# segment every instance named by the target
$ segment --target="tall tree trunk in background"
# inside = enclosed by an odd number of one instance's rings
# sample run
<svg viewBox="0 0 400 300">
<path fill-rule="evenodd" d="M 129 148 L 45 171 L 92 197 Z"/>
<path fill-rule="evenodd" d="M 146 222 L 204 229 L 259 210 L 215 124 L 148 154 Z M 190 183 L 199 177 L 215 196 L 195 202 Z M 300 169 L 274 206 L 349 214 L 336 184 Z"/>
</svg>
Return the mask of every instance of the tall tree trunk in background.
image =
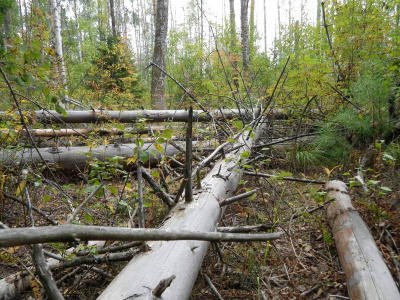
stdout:
<svg viewBox="0 0 400 300">
<path fill-rule="evenodd" d="M 73 3 L 73 7 L 75 19 L 75 22 L 77 27 L 78 35 L 77 39 L 78 45 L 78 53 L 79 61 L 81 62 L 83 61 L 83 57 L 82 40 L 82 31 L 80 28 L 79 19 L 80 21 L 80 12 L 78 12 L 78 10 L 76 0 L 74 0 Z"/>
<path fill-rule="evenodd" d="M 267 29 L 266 22 L 267 24 L 266 17 L 266 0 L 264 0 L 263 4 L 264 6 L 263 5 L 264 19 L 264 50 L 266 54 L 267 52 Z"/>
<path fill-rule="evenodd" d="M 241 27 L 242 49 L 242 53 L 243 69 L 246 70 L 248 69 L 249 65 L 250 58 L 249 53 L 249 27 L 248 12 L 248 8 L 249 0 L 241 0 Z"/>
<path fill-rule="evenodd" d="M 255 19 L 255 0 L 251 0 L 250 3 L 250 21 L 249 23 L 250 27 L 250 31 L 249 50 L 249 62 L 251 59 L 251 54 L 253 50 L 254 52 L 255 40 L 255 34 L 256 30 Z"/>
<path fill-rule="evenodd" d="M 235 69 L 236 69 L 238 60 L 237 57 L 236 49 L 235 49 L 237 44 L 236 29 L 235 15 L 234 0 L 230 0 L 230 47 L 231 47 L 230 51 L 232 59 L 232 64 Z M 239 74 L 235 71 L 234 70 L 232 80 L 234 84 L 237 89 L 239 88 Z"/>
<path fill-rule="evenodd" d="M 112 34 L 114 39 L 118 38 L 117 37 L 117 34 L 115 18 L 115 17 L 114 0 L 110 0 L 110 14 L 111 20 Z"/>
<path fill-rule="evenodd" d="M 168 0 L 157 0 L 157 6 L 155 22 L 155 37 L 153 58 L 153 62 L 165 70 L 166 62 L 165 64 L 166 56 L 166 49 L 167 47 L 166 40 L 168 28 Z M 155 67 L 152 67 L 151 99 L 152 109 L 166 109 L 165 90 L 165 74 Z"/>
<path fill-rule="evenodd" d="M 61 13 L 60 15 L 61 7 L 61 0 L 50 0 L 51 17 L 52 41 L 56 56 L 58 68 L 58 72 L 61 79 L 61 83 L 64 89 L 68 92 L 67 85 L 67 81 L 65 63 L 63 57 L 62 41 L 61 30 Z"/>
</svg>

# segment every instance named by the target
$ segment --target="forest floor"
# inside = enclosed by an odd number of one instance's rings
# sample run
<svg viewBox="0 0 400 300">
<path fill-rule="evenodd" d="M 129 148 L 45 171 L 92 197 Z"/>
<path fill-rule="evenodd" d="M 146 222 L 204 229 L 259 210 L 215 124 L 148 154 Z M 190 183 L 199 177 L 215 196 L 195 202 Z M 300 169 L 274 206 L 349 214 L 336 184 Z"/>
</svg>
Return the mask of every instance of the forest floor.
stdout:
<svg viewBox="0 0 400 300">
<path fill-rule="evenodd" d="M 246 175 L 236 192 L 237 195 L 255 187 L 260 189 L 255 196 L 227 206 L 219 226 L 273 225 L 274 231 L 285 232 L 282 238 L 270 242 L 234 243 L 230 242 L 211 245 L 205 259 L 191 295 L 191 299 L 217 299 L 206 280 L 207 276 L 223 299 L 347 299 L 346 279 L 339 262 L 334 241 L 328 224 L 325 210 L 329 203 L 324 203 L 322 185 L 261 178 Z M 400 232 L 400 182 L 396 179 L 399 175 L 397 170 L 383 167 L 379 174 L 380 185 L 390 187 L 393 191 L 382 195 L 372 189 L 366 194 L 359 188 L 351 188 L 350 193 L 354 205 L 362 216 L 378 244 L 397 284 L 400 285 L 400 262 L 399 258 Z M 92 272 L 84 268 L 76 274 L 76 268 L 55 271 L 54 275 L 59 287 L 64 292 L 66 299 L 95 299 L 110 282 L 110 278 Z M 0 279 L 8 275 L 25 270 L 25 266 L 31 266 L 28 246 L 0 249 Z M 90 208 L 96 225 L 123 226 L 129 218 L 129 212 L 124 206 L 118 205 L 118 199 L 114 199 L 113 210 L 105 202 L 102 207 L 93 201 Z M 53 191 L 51 206 L 42 204 L 43 195 L 49 192 L 44 189 L 36 189 L 31 196 L 33 204 L 50 213 L 55 220 L 66 220 L 69 209 L 68 204 Z M 7 200 L 2 207 L 3 223 L 10 227 L 28 225 L 26 210 L 18 208 L 13 201 Z M 167 209 L 152 194 L 153 205 L 147 209 L 147 227 L 156 227 L 167 213 Z M 268 164 L 259 166 L 259 173 L 280 174 L 291 171 L 282 157 L 275 160 L 275 165 Z M 81 191 L 87 187 L 78 176 L 73 183 L 67 173 L 59 178 L 68 194 L 76 198 L 77 186 Z M 329 179 L 323 167 L 315 167 L 301 172 L 292 171 L 294 177 L 323 180 Z M 95 265 L 114 277 L 126 263 L 119 263 Z M 59 251 L 74 245 L 52 244 L 45 248 L 50 251 Z M 115 177 L 112 183 L 120 192 L 124 187 L 123 181 Z M 332 178 L 343 178 L 342 171 L 338 169 L 328 175 Z M 37 288 L 36 294 L 26 293 L 19 299 L 27 299 L 31 296 L 41 299 Z M 49 224 L 42 218 L 37 218 L 37 226 Z M 114 196 L 108 192 L 107 196 L 110 200 Z M 31 279 L 31 286 L 38 286 Z"/>
</svg>

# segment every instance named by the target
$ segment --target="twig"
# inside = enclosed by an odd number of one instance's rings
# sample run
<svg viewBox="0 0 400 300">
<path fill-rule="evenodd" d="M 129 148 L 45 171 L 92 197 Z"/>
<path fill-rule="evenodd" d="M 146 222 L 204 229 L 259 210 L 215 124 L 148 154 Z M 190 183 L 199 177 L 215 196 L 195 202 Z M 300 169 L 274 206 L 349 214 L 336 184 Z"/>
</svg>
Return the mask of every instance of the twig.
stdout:
<svg viewBox="0 0 400 300">
<path fill-rule="evenodd" d="M 141 244 L 141 242 L 131 242 L 129 243 L 128 243 L 116 246 L 110 246 L 102 248 L 95 249 L 95 253 L 98 254 L 104 254 L 104 253 L 120 251 L 134 247 L 140 246 Z M 87 255 L 92 253 L 92 251 L 90 250 L 82 250 L 84 251 L 79 251 L 74 254 L 77 256 L 82 256 Z"/>
<path fill-rule="evenodd" d="M 305 179 L 289 177 L 280 177 L 276 175 L 268 174 L 253 172 L 249 172 L 245 171 L 244 174 L 252 176 L 262 177 L 269 178 L 273 178 L 281 180 L 285 180 L 290 181 L 307 183 L 320 184 L 324 184 L 327 182 L 325 181 L 317 180 Z"/>
<path fill-rule="evenodd" d="M 310 136 L 314 136 L 317 134 L 315 133 L 308 133 L 306 134 L 299 135 L 293 136 L 288 138 L 280 139 L 276 141 L 264 144 L 258 145 L 252 147 L 253 149 L 257 149 L 271 146 L 273 145 L 282 143 L 296 139 L 298 139 L 304 137 Z"/>
<path fill-rule="evenodd" d="M 258 191 L 260 189 L 255 189 L 250 191 L 233 197 L 225 199 L 219 202 L 220 207 L 222 207 L 232 203 L 246 198 L 252 195 Z"/>
<path fill-rule="evenodd" d="M 202 272 L 201 273 L 201 274 L 206 281 L 209 286 L 216 297 L 217 299 L 222 300 L 224 299 L 222 297 L 214 285 L 211 281 L 211 280 L 207 275 Z"/>
<path fill-rule="evenodd" d="M 89 200 L 93 198 L 98 191 L 104 186 L 104 182 L 102 182 L 90 195 L 86 198 L 72 214 L 65 223 L 65 224 L 69 224 L 75 219 L 78 214 L 84 207 Z"/>
<path fill-rule="evenodd" d="M 162 189 L 156 182 L 149 172 L 142 166 L 140 168 L 140 172 L 143 177 L 149 184 L 153 190 L 156 196 L 158 197 L 166 204 L 170 207 L 174 207 L 175 203 L 171 197 L 165 192 Z M 139 175 L 138 177 L 138 182 L 139 180 Z M 138 170 L 139 172 L 139 167 Z M 144 227 L 139 227 L 142 228 Z"/>
<path fill-rule="evenodd" d="M 252 232 L 269 231 L 277 226 L 278 224 L 265 224 L 261 225 L 250 226 L 230 227 L 217 227 L 216 230 L 217 232 L 234 233 L 248 233 Z"/>
<path fill-rule="evenodd" d="M 53 219 L 47 216 L 43 211 L 32 205 L 31 207 L 33 211 L 34 211 L 45 218 L 48 221 L 52 224 L 55 225 L 59 225 L 59 223 Z M 28 203 L 25 202 L 16 197 L 13 196 L 6 193 L 3 193 L 4 197 L 19 203 L 23 205 L 28 207 Z"/>
</svg>

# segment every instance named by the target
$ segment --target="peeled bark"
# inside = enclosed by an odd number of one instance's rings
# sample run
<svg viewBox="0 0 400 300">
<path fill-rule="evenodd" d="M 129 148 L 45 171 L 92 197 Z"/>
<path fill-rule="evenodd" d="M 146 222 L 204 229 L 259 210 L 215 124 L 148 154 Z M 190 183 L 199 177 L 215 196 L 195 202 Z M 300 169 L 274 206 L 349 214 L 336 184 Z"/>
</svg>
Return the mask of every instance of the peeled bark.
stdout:
<svg viewBox="0 0 400 300">
<path fill-rule="evenodd" d="M 163 299 L 188 299 L 207 250 L 209 243 L 200 241 L 177 241 L 175 242 L 154 242 L 148 244 L 151 250 L 132 259 L 100 296 L 98 299 L 125 299 L 134 295 L 138 297 L 148 297 L 149 291 L 155 288 L 160 281 L 173 275 L 177 277 L 163 294 Z M 173 213 L 161 228 L 169 230 L 197 230 L 205 232 L 210 232 L 214 231 L 223 211 L 219 206 L 219 201 L 232 196 L 243 174 L 243 169 L 239 167 L 240 154 L 246 151 L 251 152 L 252 138 L 243 137 L 239 139 L 242 146 L 237 152 L 226 155 L 229 162 L 222 160 L 218 162 L 207 176 L 202 180 L 202 192 L 195 195 L 192 202 L 178 205 L 173 209 Z M 254 134 L 257 138 L 258 131 Z"/>
<path fill-rule="evenodd" d="M 327 211 L 330 224 L 337 248 L 339 258 L 343 269 L 346 275 L 346 280 L 350 299 L 374 300 L 383 299 L 400 299 L 400 294 L 388 268 L 384 261 L 371 233 L 354 207 L 352 206 L 350 197 L 347 192 L 346 185 L 340 181 L 330 181 L 325 186 L 328 192 L 327 199 L 335 198 L 335 201 L 330 204 Z"/>
</svg>

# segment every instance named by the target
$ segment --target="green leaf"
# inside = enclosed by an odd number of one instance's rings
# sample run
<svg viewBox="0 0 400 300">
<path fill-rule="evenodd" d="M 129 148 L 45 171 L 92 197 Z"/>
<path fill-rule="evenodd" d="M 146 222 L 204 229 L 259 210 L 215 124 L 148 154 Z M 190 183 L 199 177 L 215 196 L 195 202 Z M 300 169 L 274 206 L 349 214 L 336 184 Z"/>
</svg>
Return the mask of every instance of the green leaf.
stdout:
<svg viewBox="0 0 400 300">
<path fill-rule="evenodd" d="M 43 205 L 47 205 L 45 204 L 51 200 L 51 197 L 48 195 L 44 195 L 43 198 L 43 199 L 42 201 Z"/>
<path fill-rule="evenodd" d="M 85 211 L 84 215 L 84 219 L 85 217 L 86 222 L 91 223 L 93 222 L 93 220 L 91 216 L 87 213 Z"/>
<path fill-rule="evenodd" d="M 111 193 L 115 196 L 119 195 L 118 194 L 118 191 L 116 187 L 109 185 L 107 187 Z"/>
<path fill-rule="evenodd" d="M 172 138 L 172 133 L 174 132 L 170 129 L 165 129 L 161 135 L 163 138 L 168 139 L 168 140 Z"/>
<path fill-rule="evenodd" d="M 240 156 L 242 158 L 248 158 L 250 155 L 249 151 L 245 151 L 241 153 Z"/>
<path fill-rule="evenodd" d="M 234 122 L 233 123 L 233 127 L 241 129 L 239 128 L 243 128 L 243 123 L 240 121 L 236 121 Z"/>
<path fill-rule="evenodd" d="M 388 187 L 382 186 L 380 187 L 379 188 L 384 191 L 390 192 L 393 190 Z"/>
<path fill-rule="evenodd" d="M 234 143 L 236 142 L 236 140 L 232 138 L 228 138 L 227 141 L 227 142 Z"/>
<path fill-rule="evenodd" d="M 151 175 L 155 178 L 159 178 L 160 177 L 160 173 L 156 171 L 151 171 Z"/>
<path fill-rule="evenodd" d="M 144 151 L 143 150 L 140 154 L 140 160 L 143 162 L 141 163 L 146 163 L 149 159 L 149 153 Z"/>
</svg>

